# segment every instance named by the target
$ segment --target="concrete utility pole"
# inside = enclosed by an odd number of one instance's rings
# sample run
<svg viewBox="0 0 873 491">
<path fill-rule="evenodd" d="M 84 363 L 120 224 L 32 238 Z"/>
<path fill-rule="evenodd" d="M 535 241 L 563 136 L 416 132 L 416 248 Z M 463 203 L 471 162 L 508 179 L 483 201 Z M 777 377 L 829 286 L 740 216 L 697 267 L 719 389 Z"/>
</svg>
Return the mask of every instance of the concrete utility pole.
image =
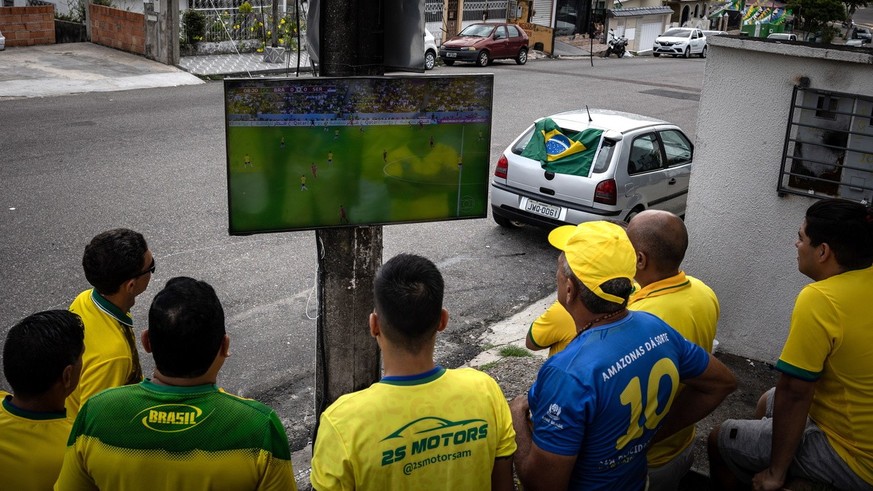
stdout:
<svg viewBox="0 0 873 491">
<path fill-rule="evenodd" d="M 369 334 L 368 319 L 373 307 L 372 287 L 375 274 L 382 261 L 382 226 L 319 229 L 316 233 L 319 269 L 318 277 L 319 303 L 316 367 L 316 416 L 341 395 L 365 388 L 380 379 L 381 364 L 377 344 Z M 320 5 L 320 75 L 326 76 L 384 75 L 382 32 L 382 3 L 365 0 L 321 0 Z"/>
<path fill-rule="evenodd" d="M 169 65 L 178 65 L 180 57 L 179 43 L 180 27 L 179 0 L 147 0 L 144 4 L 144 11 L 146 19 L 146 36 L 145 57 Z"/>
</svg>

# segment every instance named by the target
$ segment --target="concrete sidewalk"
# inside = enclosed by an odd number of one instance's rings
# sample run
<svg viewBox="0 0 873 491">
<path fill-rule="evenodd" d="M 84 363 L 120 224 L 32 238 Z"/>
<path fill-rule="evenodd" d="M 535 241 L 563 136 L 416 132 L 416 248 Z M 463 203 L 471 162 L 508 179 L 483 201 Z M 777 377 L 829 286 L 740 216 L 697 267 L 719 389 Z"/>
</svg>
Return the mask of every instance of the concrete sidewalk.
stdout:
<svg viewBox="0 0 873 491">
<path fill-rule="evenodd" d="M 166 65 L 132 54 L 90 43 L 67 43 L 63 44 L 23 47 L 12 47 L 0 52 L 0 100 L 12 98 L 45 97 L 90 92 L 102 92 L 202 84 L 203 80 L 178 68 Z"/>
</svg>

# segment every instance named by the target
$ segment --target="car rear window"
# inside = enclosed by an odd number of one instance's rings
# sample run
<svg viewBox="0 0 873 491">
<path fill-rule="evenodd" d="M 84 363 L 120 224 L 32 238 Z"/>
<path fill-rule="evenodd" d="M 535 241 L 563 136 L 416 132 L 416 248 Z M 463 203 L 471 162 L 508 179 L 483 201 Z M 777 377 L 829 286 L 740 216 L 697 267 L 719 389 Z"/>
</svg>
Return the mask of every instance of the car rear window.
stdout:
<svg viewBox="0 0 873 491">
<path fill-rule="evenodd" d="M 592 173 L 602 173 L 607 170 L 611 161 L 615 147 L 615 142 L 604 138 L 601 141 L 601 146 L 595 157 Z"/>
</svg>

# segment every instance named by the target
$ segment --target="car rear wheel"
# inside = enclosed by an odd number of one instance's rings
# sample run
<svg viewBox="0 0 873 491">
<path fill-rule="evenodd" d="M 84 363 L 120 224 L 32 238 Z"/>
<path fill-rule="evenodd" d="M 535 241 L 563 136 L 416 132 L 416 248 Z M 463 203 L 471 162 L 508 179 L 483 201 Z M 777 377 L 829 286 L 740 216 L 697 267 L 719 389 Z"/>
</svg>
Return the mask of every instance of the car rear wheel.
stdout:
<svg viewBox="0 0 873 491">
<path fill-rule="evenodd" d="M 504 228 L 515 228 L 516 226 L 512 221 L 506 218 L 492 213 L 492 217 L 496 223 L 500 226 Z"/>
<path fill-rule="evenodd" d="M 706 58 L 707 54 L 707 46 L 704 46 L 704 47 L 700 55 L 701 58 Z"/>
<path fill-rule="evenodd" d="M 455 61 L 455 60 L 443 58 L 443 63 L 448 66 L 450 66 L 454 65 Z"/>
<path fill-rule="evenodd" d="M 653 57 L 657 58 L 658 57 L 660 56 L 660 53 L 653 53 Z"/>
<path fill-rule="evenodd" d="M 518 65 L 523 65 L 527 62 L 528 52 L 526 48 L 523 48 L 519 51 L 518 55 L 515 60 Z"/>
<path fill-rule="evenodd" d="M 486 67 L 491 62 L 488 52 L 483 50 L 479 54 L 477 58 L 477 65 L 482 67 Z"/>
<path fill-rule="evenodd" d="M 627 223 L 631 223 L 629 222 L 642 210 L 638 208 L 637 208 L 628 213 L 628 214 L 624 221 Z"/>
<path fill-rule="evenodd" d="M 436 56 L 434 52 L 429 49 L 425 54 L 425 70 L 431 70 L 434 68 L 436 60 Z"/>
<path fill-rule="evenodd" d="M 686 47 L 685 51 L 684 52 L 684 58 L 690 58 L 690 47 Z"/>
</svg>

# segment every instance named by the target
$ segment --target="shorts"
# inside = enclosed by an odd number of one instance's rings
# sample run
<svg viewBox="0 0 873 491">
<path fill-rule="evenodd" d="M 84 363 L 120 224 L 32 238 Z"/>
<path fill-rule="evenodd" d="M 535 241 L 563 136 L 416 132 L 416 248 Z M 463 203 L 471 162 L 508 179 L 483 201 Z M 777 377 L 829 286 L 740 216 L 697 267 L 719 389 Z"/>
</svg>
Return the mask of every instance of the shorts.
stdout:
<svg viewBox="0 0 873 491">
<path fill-rule="evenodd" d="M 687 446 L 684 450 L 668 462 L 658 467 L 648 467 L 648 482 L 650 491 L 661 491 L 674 490 L 678 489 L 680 482 L 692 467 L 694 461 L 693 444 Z"/>
<path fill-rule="evenodd" d="M 770 461 L 772 438 L 772 421 L 774 388 L 767 392 L 767 406 L 765 417 L 759 420 L 726 420 L 720 427 L 718 438 L 718 449 L 725 463 L 742 482 L 749 484 L 754 474 L 768 468 Z M 873 486 L 856 475 L 833 449 L 824 432 L 808 417 L 800 444 L 788 472 L 788 478 L 801 478 L 830 485 L 841 490 L 873 490 Z"/>
</svg>

